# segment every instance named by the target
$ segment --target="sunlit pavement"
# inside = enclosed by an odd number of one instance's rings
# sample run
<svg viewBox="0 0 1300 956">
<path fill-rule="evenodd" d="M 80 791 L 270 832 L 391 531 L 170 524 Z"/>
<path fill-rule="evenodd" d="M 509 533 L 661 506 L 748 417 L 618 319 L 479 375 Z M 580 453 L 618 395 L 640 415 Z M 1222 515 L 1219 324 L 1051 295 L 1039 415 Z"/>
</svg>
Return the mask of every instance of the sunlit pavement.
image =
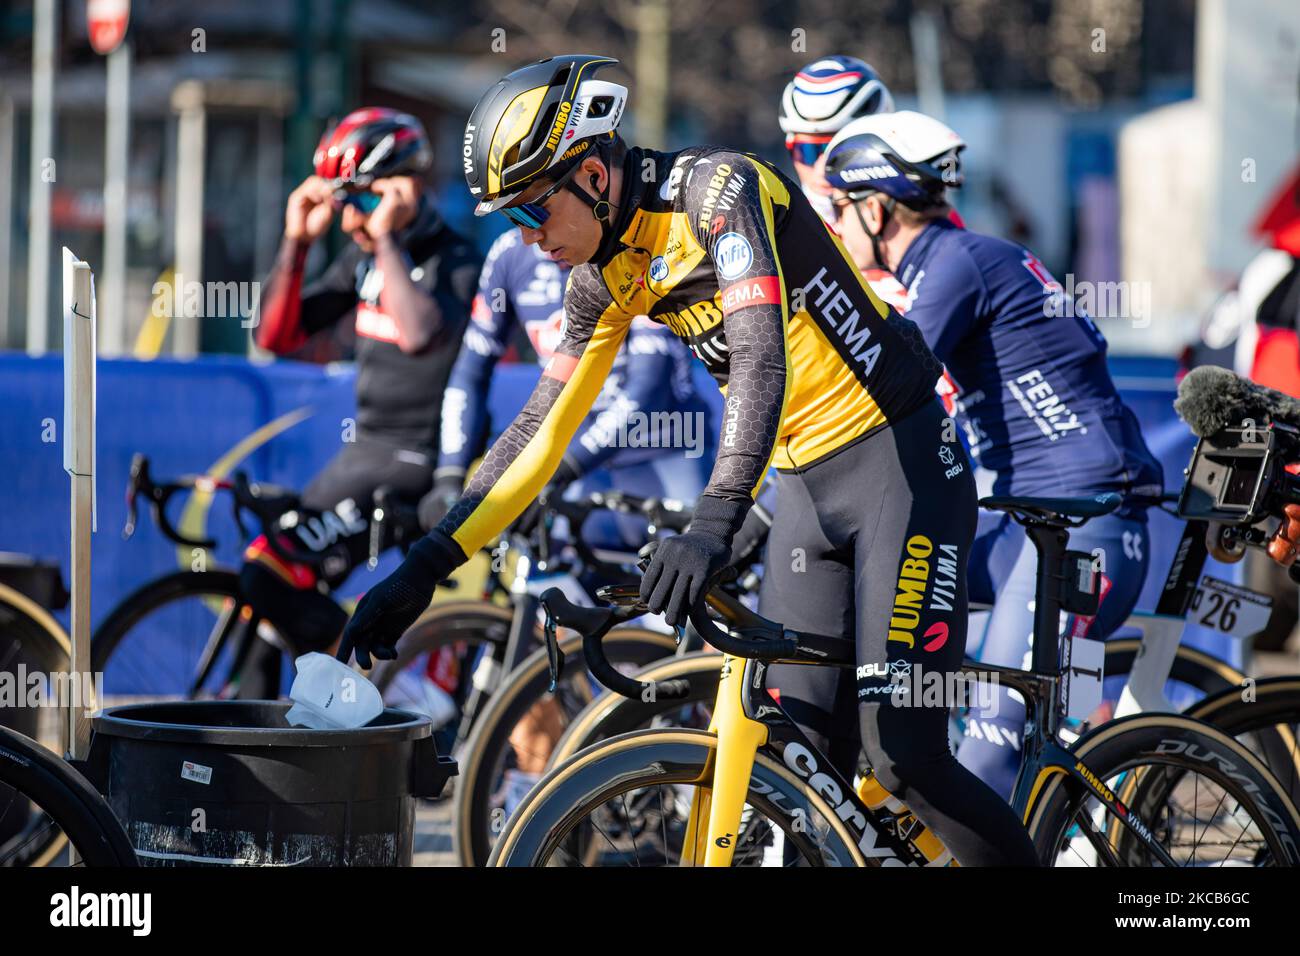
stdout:
<svg viewBox="0 0 1300 956">
<path fill-rule="evenodd" d="M 436 803 L 421 800 L 417 803 L 413 858 L 413 866 L 448 866 L 455 865 L 452 850 L 451 821 L 453 800 L 443 799 Z"/>
</svg>

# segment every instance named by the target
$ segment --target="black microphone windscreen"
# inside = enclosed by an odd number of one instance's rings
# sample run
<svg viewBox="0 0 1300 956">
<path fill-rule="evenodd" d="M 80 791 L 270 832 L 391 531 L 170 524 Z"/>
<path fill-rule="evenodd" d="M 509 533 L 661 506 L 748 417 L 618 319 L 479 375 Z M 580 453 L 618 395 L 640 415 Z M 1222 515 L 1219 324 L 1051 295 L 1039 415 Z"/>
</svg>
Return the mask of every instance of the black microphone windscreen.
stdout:
<svg viewBox="0 0 1300 956">
<path fill-rule="evenodd" d="M 1173 406 L 1176 412 L 1198 437 L 1213 435 L 1230 424 L 1236 424 L 1243 415 L 1241 380 L 1229 370 L 1214 366 L 1201 366 L 1190 371 L 1179 384 L 1177 398 Z"/>
<path fill-rule="evenodd" d="M 1283 393 L 1257 385 L 1226 369 L 1214 366 L 1201 366 L 1188 373 L 1180 383 L 1174 409 L 1198 437 L 1208 437 L 1229 426 L 1241 427 L 1250 424 L 1263 427 L 1274 421 L 1300 427 L 1300 402 Z"/>
</svg>

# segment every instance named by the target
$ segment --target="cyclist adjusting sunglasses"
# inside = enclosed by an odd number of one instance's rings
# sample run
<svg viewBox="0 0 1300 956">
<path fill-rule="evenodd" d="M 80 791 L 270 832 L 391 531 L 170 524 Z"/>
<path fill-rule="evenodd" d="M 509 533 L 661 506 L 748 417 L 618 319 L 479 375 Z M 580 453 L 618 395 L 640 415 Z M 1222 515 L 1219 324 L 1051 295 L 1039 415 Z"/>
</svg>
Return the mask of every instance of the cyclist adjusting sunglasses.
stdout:
<svg viewBox="0 0 1300 956">
<path fill-rule="evenodd" d="M 333 205 L 336 210 L 340 210 L 345 206 L 352 206 L 362 213 L 368 215 L 376 210 L 382 201 L 382 195 L 371 192 L 351 192 L 341 189 L 334 192 L 333 199 Z"/>
</svg>

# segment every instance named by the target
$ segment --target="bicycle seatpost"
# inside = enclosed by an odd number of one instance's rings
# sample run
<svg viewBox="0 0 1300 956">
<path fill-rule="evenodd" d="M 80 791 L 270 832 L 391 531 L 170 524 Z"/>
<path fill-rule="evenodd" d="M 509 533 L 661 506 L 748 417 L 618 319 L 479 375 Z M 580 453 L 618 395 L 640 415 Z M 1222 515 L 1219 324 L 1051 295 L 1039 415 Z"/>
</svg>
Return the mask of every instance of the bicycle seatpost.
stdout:
<svg viewBox="0 0 1300 956">
<path fill-rule="evenodd" d="M 1058 526 L 1036 522 L 1024 522 L 1025 530 L 1036 548 L 1038 555 L 1032 649 L 1032 671 L 1052 677 L 1060 672 L 1059 642 L 1062 586 L 1065 572 L 1063 561 L 1069 539 L 1068 530 Z"/>
</svg>

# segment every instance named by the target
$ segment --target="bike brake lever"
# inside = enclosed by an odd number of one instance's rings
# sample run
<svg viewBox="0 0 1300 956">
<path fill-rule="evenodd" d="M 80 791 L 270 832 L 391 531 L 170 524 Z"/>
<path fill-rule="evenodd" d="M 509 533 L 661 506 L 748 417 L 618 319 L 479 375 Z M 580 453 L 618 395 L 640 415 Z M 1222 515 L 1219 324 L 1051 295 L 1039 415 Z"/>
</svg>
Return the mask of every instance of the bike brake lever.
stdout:
<svg viewBox="0 0 1300 956">
<path fill-rule="evenodd" d="M 558 683 L 558 679 L 562 672 L 565 660 L 565 656 L 559 646 L 556 634 L 556 622 L 554 616 L 549 607 L 543 605 L 545 612 L 543 632 L 547 653 L 550 682 L 549 692 L 554 693 Z"/>
<path fill-rule="evenodd" d="M 133 535 L 137 521 L 137 507 L 136 494 L 133 493 L 128 495 L 127 506 L 127 518 L 122 533 L 123 540 L 129 540 Z"/>
<path fill-rule="evenodd" d="M 386 516 L 386 512 L 384 506 L 377 506 L 373 509 L 369 532 L 367 568 L 372 571 L 378 566 L 381 549 L 383 526 Z"/>
</svg>

